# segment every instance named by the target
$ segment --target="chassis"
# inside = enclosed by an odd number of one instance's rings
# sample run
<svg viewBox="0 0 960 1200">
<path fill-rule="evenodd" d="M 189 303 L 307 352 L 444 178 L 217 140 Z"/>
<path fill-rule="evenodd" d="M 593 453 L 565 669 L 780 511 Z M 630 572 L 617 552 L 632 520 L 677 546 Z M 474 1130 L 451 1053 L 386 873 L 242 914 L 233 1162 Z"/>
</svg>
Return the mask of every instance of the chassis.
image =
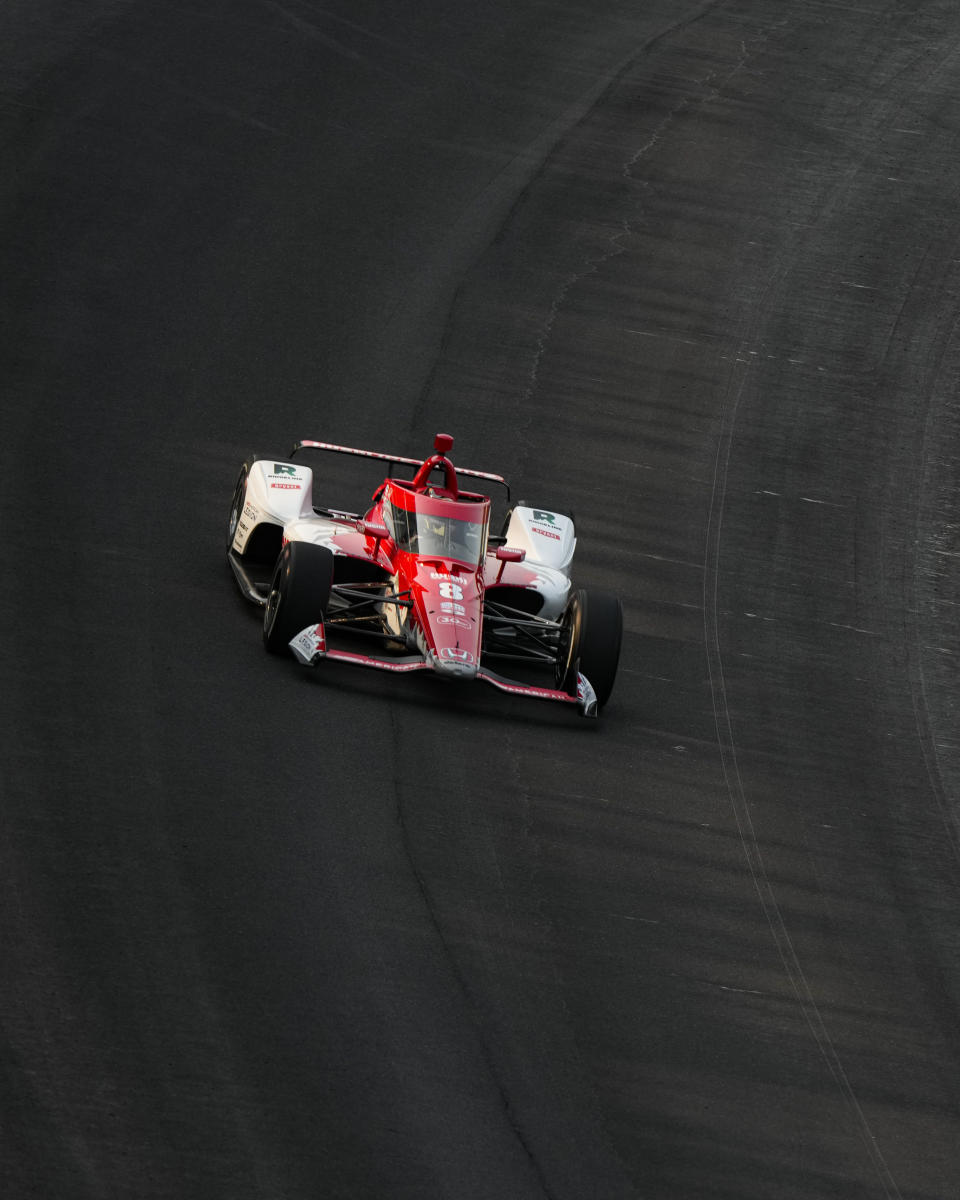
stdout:
<svg viewBox="0 0 960 1200">
<path fill-rule="evenodd" d="M 620 600 L 608 593 L 572 588 L 570 574 L 576 541 L 572 515 L 519 503 L 509 508 L 499 535 L 489 534 L 491 501 L 487 493 L 464 490 L 460 480 L 483 480 L 511 493 L 502 476 L 454 467 L 448 456 L 453 438 L 439 434 L 433 455 L 422 461 L 319 442 L 299 441 L 286 461 L 251 457 L 240 470 L 227 523 L 227 557 L 243 596 L 264 609 L 264 643 L 269 652 L 291 652 L 304 665 L 316 666 L 325 658 L 396 672 L 431 670 L 447 678 L 480 679 L 506 692 L 574 704 L 584 716 L 595 716 L 609 698 L 616 675 L 623 629 Z M 293 460 L 305 450 L 353 455 L 388 462 L 388 472 L 363 513 L 313 505 L 313 469 Z"/>
</svg>

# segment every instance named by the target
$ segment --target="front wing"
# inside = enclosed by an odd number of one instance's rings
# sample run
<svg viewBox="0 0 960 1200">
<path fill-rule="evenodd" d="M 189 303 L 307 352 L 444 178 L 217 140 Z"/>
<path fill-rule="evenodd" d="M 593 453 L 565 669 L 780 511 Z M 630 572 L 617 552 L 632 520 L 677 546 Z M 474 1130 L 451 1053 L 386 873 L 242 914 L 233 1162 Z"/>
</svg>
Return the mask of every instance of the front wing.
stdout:
<svg viewBox="0 0 960 1200">
<path fill-rule="evenodd" d="M 399 673 L 434 669 L 420 654 L 390 659 L 383 659 L 360 653 L 327 648 L 325 631 L 322 624 L 315 624 L 304 629 L 289 643 L 291 651 L 302 665 L 316 667 L 323 658 Z M 560 689 L 542 687 L 506 679 L 481 666 L 476 672 L 475 677 L 506 693 L 576 705 L 581 716 L 594 718 L 598 716 L 597 699 L 593 688 L 584 674 L 578 674 L 577 695 L 572 695 Z"/>
</svg>

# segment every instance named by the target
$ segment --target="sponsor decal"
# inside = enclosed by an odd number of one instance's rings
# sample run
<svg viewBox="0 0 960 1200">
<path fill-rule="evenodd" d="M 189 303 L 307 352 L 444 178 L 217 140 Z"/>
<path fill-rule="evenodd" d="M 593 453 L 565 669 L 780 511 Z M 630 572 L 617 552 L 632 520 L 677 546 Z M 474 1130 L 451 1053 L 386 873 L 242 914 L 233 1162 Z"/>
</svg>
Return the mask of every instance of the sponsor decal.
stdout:
<svg viewBox="0 0 960 1200">
<path fill-rule="evenodd" d="M 246 503 L 243 510 L 243 516 L 248 520 L 252 522 L 256 522 L 258 518 L 258 510 L 253 505 Z"/>
<path fill-rule="evenodd" d="M 301 490 L 302 485 L 295 483 L 271 483 L 269 487 L 273 489 L 296 490 Z"/>
<path fill-rule="evenodd" d="M 556 540 L 562 540 L 560 534 L 551 530 L 541 529 L 531 525 L 531 530 L 538 535 Z"/>
<path fill-rule="evenodd" d="M 330 649 L 326 652 L 326 656 L 337 661 L 348 662 L 394 672 L 405 672 L 425 670 L 430 669 L 428 664 L 420 658 L 414 661 L 400 661 L 392 662 L 346 651 Z"/>
<path fill-rule="evenodd" d="M 238 528 L 241 533 L 246 533 L 249 529 L 248 525 L 245 521 L 241 520 L 238 523 Z"/>
<path fill-rule="evenodd" d="M 577 692 L 577 703 L 583 715 L 589 717 L 596 717 L 598 709 L 597 699 L 594 689 L 584 675 L 578 673 Z"/>
<path fill-rule="evenodd" d="M 430 577 L 433 580 L 439 580 L 448 581 L 453 578 L 448 574 L 435 572 L 431 572 Z"/>
<path fill-rule="evenodd" d="M 290 465 L 274 463 L 273 468 L 274 477 L 285 476 L 283 475 L 298 477 L 298 471 L 297 467 Z"/>
<path fill-rule="evenodd" d="M 468 630 L 472 629 L 469 621 L 461 619 L 457 617 L 449 616 L 440 616 L 436 618 L 437 625 L 454 626 Z"/>
<path fill-rule="evenodd" d="M 326 652 L 325 634 L 323 625 L 319 623 L 303 630 L 290 641 L 289 645 L 297 659 L 305 665 L 314 665 L 316 658 L 323 656 Z"/>
<path fill-rule="evenodd" d="M 555 524 L 555 514 L 540 510 L 533 510 L 533 520 L 537 522 L 553 525 Z"/>
<path fill-rule="evenodd" d="M 541 698 L 567 700 L 571 699 L 567 694 L 553 689 L 528 687 L 509 683 L 505 681 L 497 681 L 494 685 L 501 690 L 513 694 Z M 492 682 L 488 676 L 484 677 Z"/>
<path fill-rule="evenodd" d="M 461 616 L 466 616 L 466 610 L 462 605 L 447 601 L 441 602 L 441 612 L 448 615 Z"/>
<path fill-rule="evenodd" d="M 439 650 L 440 657 L 450 660 L 471 664 L 475 661 L 473 654 L 468 650 L 452 647 L 444 647 Z"/>
</svg>

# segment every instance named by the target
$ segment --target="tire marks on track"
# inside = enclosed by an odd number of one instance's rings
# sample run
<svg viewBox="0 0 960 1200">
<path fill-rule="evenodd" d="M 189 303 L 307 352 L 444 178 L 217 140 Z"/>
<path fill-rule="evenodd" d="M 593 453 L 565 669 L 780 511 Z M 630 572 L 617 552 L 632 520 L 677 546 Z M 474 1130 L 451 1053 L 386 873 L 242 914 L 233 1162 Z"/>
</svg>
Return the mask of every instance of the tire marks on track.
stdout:
<svg viewBox="0 0 960 1200">
<path fill-rule="evenodd" d="M 737 418 L 749 368 L 732 371 L 726 394 L 717 441 L 703 568 L 704 646 L 723 776 L 749 872 L 784 971 L 805 1022 L 832 1077 L 847 1104 L 886 1200 L 902 1200 L 902 1195 L 879 1146 L 878 1141 L 841 1061 L 798 955 L 765 866 L 760 842 L 753 824 L 738 758 L 736 741 L 728 701 L 721 642 L 719 586 L 723 523 L 729 463 L 736 430 Z M 745 343 L 737 357 L 742 359 Z"/>
</svg>

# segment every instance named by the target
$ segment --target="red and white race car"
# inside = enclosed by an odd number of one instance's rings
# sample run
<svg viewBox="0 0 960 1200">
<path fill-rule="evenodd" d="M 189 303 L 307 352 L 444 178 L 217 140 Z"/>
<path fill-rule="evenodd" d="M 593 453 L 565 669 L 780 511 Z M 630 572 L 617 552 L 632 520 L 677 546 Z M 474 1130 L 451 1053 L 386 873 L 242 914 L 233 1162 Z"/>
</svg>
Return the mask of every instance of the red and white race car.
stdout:
<svg viewBox="0 0 960 1200">
<path fill-rule="evenodd" d="M 253 458 L 242 466 L 230 511 L 227 533 L 227 557 L 244 596 L 264 608 L 263 641 L 270 653 L 292 652 L 303 665 L 316 666 L 324 658 L 397 672 L 431 670 L 446 678 L 483 680 L 506 692 L 572 704 L 585 716 L 595 716 L 611 695 L 619 660 L 623 611 L 616 595 L 571 588 L 570 571 L 576 540 L 572 516 L 520 503 L 509 509 L 500 536 L 489 535 L 491 500 L 486 494 L 461 489 L 459 477 L 488 481 L 510 490 L 501 476 L 454 467 L 449 458 L 453 437 L 437 434 L 434 454 L 422 461 L 312 441 L 297 442 L 290 459 L 303 450 L 328 451 L 388 462 L 389 470 L 363 514 L 313 506 L 313 470 L 299 462 Z M 511 663 L 511 678 L 491 669 L 491 663 Z M 363 639 L 378 642 L 376 655 L 360 650 Z M 394 477 L 400 467 L 409 478 Z"/>
</svg>

